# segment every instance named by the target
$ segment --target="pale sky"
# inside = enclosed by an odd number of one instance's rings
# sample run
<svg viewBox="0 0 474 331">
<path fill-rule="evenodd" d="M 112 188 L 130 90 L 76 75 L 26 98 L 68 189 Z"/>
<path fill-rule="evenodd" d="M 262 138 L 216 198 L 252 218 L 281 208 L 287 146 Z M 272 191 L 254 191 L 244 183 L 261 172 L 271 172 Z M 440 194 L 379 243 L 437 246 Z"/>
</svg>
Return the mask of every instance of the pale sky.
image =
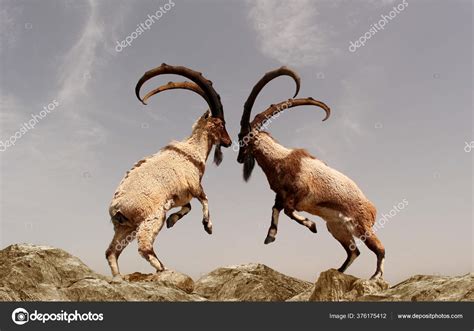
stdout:
<svg viewBox="0 0 474 331">
<path fill-rule="evenodd" d="M 385 278 L 393 284 L 415 274 L 458 275 L 473 271 L 473 191 L 473 153 L 464 151 L 473 139 L 472 88 L 472 0 L 441 1 L 407 0 L 407 6 L 354 52 L 349 51 L 350 42 L 355 41 L 403 1 L 382 0 L 334 1 L 311 0 L 199 1 L 173 0 L 174 6 L 119 53 L 115 46 L 168 1 L 68 1 L 50 0 L 40 1 L 0 0 L 0 50 L 1 142 L 8 140 L 47 105 L 54 109 L 1 153 L 1 199 L 0 248 L 22 242 L 55 246 L 78 256 L 95 271 L 110 275 L 104 253 L 113 235 L 107 207 L 122 176 L 138 160 L 157 151 L 171 141 L 188 137 L 193 123 L 207 108 L 203 99 L 188 91 L 170 91 L 154 97 L 145 108 L 134 96 L 134 86 L 144 72 L 163 63 L 192 67 L 213 81 L 222 98 L 229 134 L 236 140 L 243 104 L 255 82 L 266 72 L 285 64 L 298 72 L 302 80 L 301 97 L 311 96 L 331 106 L 332 117 L 322 124 L 323 112 L 306 106 L 284 114 L 271 123 L 270 132 L 282 145 L 309 149 L 312 154 L 353 179 L 378 209 L 378 220 L 406 198 L 408 205 L 386 221 L 384 228 L 376 231 L 386 248 Z M 224 148 L 224 161 L 218 168 L 209 161 L 202 184 L 208 196 L 214 232 L 210 237 L 202 228 L 200 203 L 193 199 L 193 211 L 170 230 L 164 228 L 155 241 L 155 251 L 167 267 L 197 277 L 221 266 L 258 261 L 286 274 L 313 282 L 322 271 L 342 265 L 346 252 L 328 232 L 322 218 L 306 215 L 317 223 L 318 233 L 314 234 L 282 214 L 276 242 L 263 245 L 270 220 L 274 196 L 262 171 L 257 167 L 249 183 L 243 182 L 236 152 Z M 294 95 L 294 83 L 281 77 L 267 86 L 255 103 L 254 113 Z M 135 242 L 125 250 L 119 261 L 122 273 L 154 271 L 139 254 Z M 376 256 L 363 245 L 360 256 L 346 272 L 361 277 L 369 277 L 375 270 Z M 169 76 L 149 82 L 144 89 L 153 88 L 176 77 Z"/>
</svg>

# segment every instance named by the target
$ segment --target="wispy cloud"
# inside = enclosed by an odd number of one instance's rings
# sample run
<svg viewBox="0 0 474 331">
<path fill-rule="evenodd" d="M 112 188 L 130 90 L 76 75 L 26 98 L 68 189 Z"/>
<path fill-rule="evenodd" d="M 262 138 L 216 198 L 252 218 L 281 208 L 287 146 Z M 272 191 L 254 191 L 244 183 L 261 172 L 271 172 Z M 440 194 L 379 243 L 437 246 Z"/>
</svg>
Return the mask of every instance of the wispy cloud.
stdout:
<svg viewBox="0 0 474 331">
<path fill-rule="evenodd" d="M 64 61 L 59 70 L 59 92 L 57 97 L 61 104 L 68 105 L 73 104 L 79 96 L 83 96 L 87 93 L 88 89 L 90 74 L 94 71 L 94 67 L 97 63 L 98 48 L 101 41 L 104 37 L 104 29 L 103 25 L 99 23 L 98 18 L 97 7 L 93 0 L 89 0 L 90 9 L 90 13 L 80 37 L 76 43 L 71 48 L 65 56 Z"/>
<path fill-rule="evenodd" d="M 317 2 L 309 0 L 298 0 L 294 1 L 276 0 L 259 0 L 248 2 L 249 10 L 248 16 L 256 31 L 261 52 L 267 56 L 284 64 L 290 63 L 294 66 L 311 65 L 319 65 L 325 62 L 329 56 L 333 54 L 336 50 L 328 45 L 328 29 L 323 27 L 318 24 L 319 15 L 316 6 Z"/>
<path fill-rule="evenodd" d="M 107 33 L 99 17 L 99 6 L 94 0 L 90 0 L 86 3 L 88 12 L 77 38 L 72 40 L 71 45 L 65 54 L 57 55 L 60 62 L 56 74 L 57 79 L 56 83 L 57 89 L 51 91 L 51 95 L 45 98 L 41 102 L 57 100 L 59 104 L 56 110 L 43 121 L 14 147 L 16 158 L 34 158 L 39 162 L 44 162 L 58 168 L 76 168 L 86 164 L 93 163 L 95 159 L 93 146 L 104 143 L 106 136 L 106 131 L 100 123 L 93 119 L 88 111 L 95 103 L 95 96 L 91 88 L 92 77 L 96 72 L 104 54 L 103 40 Z M 0 123 L 9 129 L 16 130 L 28 117 L 17 115 L 27 113 L 23 104 L 13 94 L 3 95 L 2 98 Z M 62 133 L 62 138 L 58 140 L 58 132 Z M 37 111 L 41 110 L 43 106 L 38 106 Z M 54 149 L 54 153 L 47 152 Z"/>
<path fill-rule="evenodd" d="M 2 132 L 5 132 L 4 128 L 10 127 L 17 124 L 20 120 L 19 109 L 24 108 L 20 104 L 20 102 L 13 94 L 0 90 L 0 128 L 2 128 Z"/>
<path fill-rule="evenodd" d="M 331 145 L 333 148 L 337 148 L 341 144 L 348 146 L 353 146 L 356 142 L 366 138 L 371 135 L 378 125 L 384 125 L 378 121 L 381 115 L 378 100 L 383 97 L 379 95 L 377 96 L 372 95 L 373 91 L 379 91 L 378 88 L 388 91 L 386 76 L 384 69 L 381 67 L 373 65 L 368 65 L 359 68 L 340 81 L 338 88 L 340 92 L 336 100 L 330 106 L 334 111 L 332 116 L 338 118 L 330 120 L 334 130 L 338 133 L 341 140 L 324 142 Z M 316 150 L 320 155 L 325 156 L 325 150 L 321 149 L 321 142 L 328 138 L 321 130 L 314 130 L 315 127 L 319 127 L 321 124 L 320 120 L 316 118 L 310 122 L 307 122 L 300 127 L 295 129 L 296 134 L 293 142 L 295 146 L 304 146 Z M 364 84 L 360 84 L 361 77 L 363 77 Z"/>
<path fill-rule="evenodd" d="M 354 137 L 369 134 L 378 122 L 377 113 L 380 117 L 379 101 L 384 97 L 380 94 L 375 97 L 372 93 L 377 90 L 390 91 L 390 89 L 387 85 L 387 80 L 386 73 L 383 67 L 372 65 L 368 65 L 360 68 L 341 81 L 341 94 L 336 105 L 338 112 L 342 114 L 342 123 L 344 131 L 344 138 L 347 143 L 351 143 Z M 360 77 L 364 77 L 364 85 L 358 84 Z"/>
<path fill-rule="evenodd" d="M 13 93 L 7 92 L 2 88 L 0 91 L 0 124 L 1 132 L 0 139 L 4 142 L 17 132 L 30 118 L 26 115 L 30 109 L 17 97 Z M 30 155 L 41 156 L 39 152 L 38 146 L 40 146 L 44 138 L 34 130 L 30 130 L 27 134 L 28 138 L 23 138 L 17 141 L 15 145 L 9 148 L 15 151 L 16 156 L 28 154 Z M 8 152 L 0 153 L 0 164 L 3 160 L 4 154 L 11 155 L 9 150 Z"/>
<path fill-rule="evenodd" d="M 23 158 L 30 158 L 35 155 L 37 161 L 47 162 L 59 168 L 75 168 L 95 162 L 97 158 L 95 154 L 96 147 L 104 143 L 107 137 L 107 131 L 102 124 L 96 120 L 93 113 L 98 95 L 93 88 L 100 71 L 109 61 L 114 61 L 108 48 L 112 48 L 113 37 L 126 12 L 131 7 L 125 4 L 109 7 L 110 3 L 90 0 L 83 2 L 84 9 L 79 12 L 84 14 L 82 24 L 65 53 L 55 54 L 59 64 L 56 68 L 56 89 L 51 90 L 49 95 L 43 97 L 39 100 L 30 100 L 30 104 L 24 104 L 15 92 L 0 91 L 1 101 L 0 124 L 4 129 L 1 139 L 13 133 L 29 118 L 26 114 L 40 111 L 46 103 L 56 99 L 59 103 L 58 109 L 33 130 L 14 147 L 14 153 L 9 153 L 10 157 Z M 0 9 L 2 46 L 11 31 L 18 30 L 18 20 L 22 10 L 11 6 L 6 9 Z M 66 2 L 63 9 L 70 11 L 73 4 Z M 107 14 L 107 26 L 102 22 Z M 54 153 L 48 153 L 49 150 L 54 150 Z M 61 139 L 57 138 L 61 133 Z"/>
<path fill-rule="evenodd" d="M 342 92 L 337 107 L 338 111 L 342 114 L 342 121 L 344 136 L 347 142 L 350 142 L 353 135 L 362 135 L 363 131 L 360 126 L 359 119 L 364 112 L 370 111 L 370 102 L 368 99 L 363 97 L 361 91 L 356 88 L 351 80 L 344 80 L 341 82 Z"/>
<path fill-rule="evenodd" d="M 370 3 L 374 5 L 381 5 L 379 6 L 388 5 L 394 3 L 395 3 L 396 0 L 366 0 Z"/>
<path fill-rule="evenodd" d="M 283 64 L 290 64 L 294 66 L 325 66 L 328 61 L 341 53 L 339 38 L 346 27 L 342 26 L 335 27 L 333 22 L 327 20 L 324 15 L 320 15 L 320 11 L 326 13 L 335 12 L 342 17 L 349 30 L 360 23 L 366 12 L 377 8 L 394 4 L 397 0 L 361 0 L 356 2 L 345 0 L 324 1 L 320 0 L 295 0 L 291 1 L 279 0 L 247 0 L 248 17 L 255 31 L 260 51 L 266 56 Z"/>
<path fill-rule="evenodd" d="M 16 44 L 18 35 L 18 25 L 15 21 L 14 17 L 17 17 L 21 10 L 17 7 L 11 7 L 7 10 L 3 5 L 3 1 L 1 1 L 0 4 L 0 21 L 0 55 L 6 49 L 13 47 Z"/>
</svg>

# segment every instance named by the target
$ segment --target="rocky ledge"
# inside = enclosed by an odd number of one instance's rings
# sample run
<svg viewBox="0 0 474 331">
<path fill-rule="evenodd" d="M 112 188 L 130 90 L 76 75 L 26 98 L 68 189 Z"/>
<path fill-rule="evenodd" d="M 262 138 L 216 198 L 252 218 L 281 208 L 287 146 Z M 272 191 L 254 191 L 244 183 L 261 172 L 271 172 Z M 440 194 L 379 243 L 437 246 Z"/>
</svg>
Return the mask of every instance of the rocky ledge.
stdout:
<svg viewBox="0 0 474 331">
<path fill-rule="evenodd" d="M 417 275 L 391 287 L 384 280 L 367 280 L 341 273 L 333 269 L 322 272 L 314 284 L 282 274 L 264 265 L 256 263 L 219 268 L 205 275 L 196 281 L 184 274 L 170 270 L 157 274 L 146 274 L 136 273 L 125 275 L 121 281 L 115 281 L 111 278 L 96 273 L 86 266 L 81 260 L 62 250 L 52 247 L 23 244 L 10 246 L 0 251 L 0 301 L 474 301 L 474 273 L 456 277 Z"/>
</svg>

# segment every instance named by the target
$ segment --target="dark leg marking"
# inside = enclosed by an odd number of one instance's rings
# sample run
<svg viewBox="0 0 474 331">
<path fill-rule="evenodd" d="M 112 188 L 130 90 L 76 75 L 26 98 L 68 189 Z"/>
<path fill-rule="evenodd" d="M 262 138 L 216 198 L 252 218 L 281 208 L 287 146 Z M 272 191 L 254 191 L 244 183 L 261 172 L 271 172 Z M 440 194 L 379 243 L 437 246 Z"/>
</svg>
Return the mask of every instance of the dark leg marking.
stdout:
<svg viewBox="0 0 474 331">
<path fill-rule="evenodd" d="M 360 252 L 355 244 L 353 236 L 344 224 L 336 222 L 327 222 L 327 226 L 328 230 L 333 236 L 342 245 L 345 250 L 347 254 L 347 258 L 342 265 L 338 270 L 340 272 L 344 272 L 360 254 Z"/>
<path fill-rule="evenodd" d="M 297 214 L 294 209 L 289 208 L 285 208 L 284 213 L 289 217 L 294 220 L 298 223 L 308 228 L 311 232 L 316 233 L 317 233 L 317 231 L 316 224 L 312 221 L 308 219 Z"/>
<path fill-rule="evenodd" d="M 203 186 L 200 186 L 199 191 L 194 196 L 199 200 L 202 205 L 203 218 L 202 223 L 204 227 L 204 229 L 208 234 L 212 234 L 212 224 L 210 220 L 210 216 L 207 197 L 202 187 Z"/>
<path fill-rule="evenodd" d="M 264 244 L 268 244 L 275 241 L 275 239 L 278 229 L 278 225 L 279 215 L 283 207 L 282 199 L 277 195 L 275 199 L 275 203 L 273 207 L 272 208 L 272 213 L 271 224 L 268 231 L 267 236 L 264 242 Z"/>
<path fill-rule="evenodd" d="M 191 204 L 189 203 L 185 204 L 187 205 L 182 206 L 182 207 L 179 211 L 172 214 L 167 218 L 166 222 L 167 228 L 171 228 L 172 227 L 182 218 L 190 212 L 191 208 Z"/>
<path fill-rule="evenodd" d="M 364 242 L 367 247 L 372 251 L 374 252 L 377 257 L 377 265 L 376 270 L 374 274 L 371 278 L 372 279 L 380 277 L 384 276 L 383 275 L 383 266 L 385 255 L 385 250 L 383 245 L 379 239 L 376 236 L 372 229 L 371 229 L 365 232 L 369 234 Z"/>
</svg>

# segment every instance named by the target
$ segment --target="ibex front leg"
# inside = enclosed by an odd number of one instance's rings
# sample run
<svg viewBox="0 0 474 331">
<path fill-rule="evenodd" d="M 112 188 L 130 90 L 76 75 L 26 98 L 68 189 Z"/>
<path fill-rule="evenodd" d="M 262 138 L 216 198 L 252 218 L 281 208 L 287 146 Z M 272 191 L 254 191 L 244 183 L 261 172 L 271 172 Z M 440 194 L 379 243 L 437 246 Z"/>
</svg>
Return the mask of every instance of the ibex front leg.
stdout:
<svg viewBox="0 0 474 331">
<path fill-rule="evenodd" d="M 281 198 L 277 195 L 275 199 L 275 203 L 273 207 L 272 208 L 272 213 L 271 224 L 267 234 L 267 236 L 264 242 L 264 244 L 268 244 L 274 241 L 277 233 L 278 227 L 278 223 L 279 215 L 281 211 L 283 208 L 283 204 Z"/>
<path fill-rule="evenodd" d="M 166 219 L 167 228 L 169 228 L 173 227 L 176 223 L 178 221 L 186 215 L 191 211 L 191 204 L 189 203 L 185 204 L 187 205 L 182 206 L 182 207 L 179 211 L 172 214 Z"/>
<path fill-rule="evenodd" d="M 204 226 L 205 231 L 209 234 L 212 234 L 212 224 L 210 220 L 210 216 L 209 212 L 208 201 L 207 196 L 204 191 L 202 187 L 200 185 L 199 192 L 197 192 L 196 197 L 200 202 L 202 204 L 203 218 L 202 222 Z"/>
</svg>

